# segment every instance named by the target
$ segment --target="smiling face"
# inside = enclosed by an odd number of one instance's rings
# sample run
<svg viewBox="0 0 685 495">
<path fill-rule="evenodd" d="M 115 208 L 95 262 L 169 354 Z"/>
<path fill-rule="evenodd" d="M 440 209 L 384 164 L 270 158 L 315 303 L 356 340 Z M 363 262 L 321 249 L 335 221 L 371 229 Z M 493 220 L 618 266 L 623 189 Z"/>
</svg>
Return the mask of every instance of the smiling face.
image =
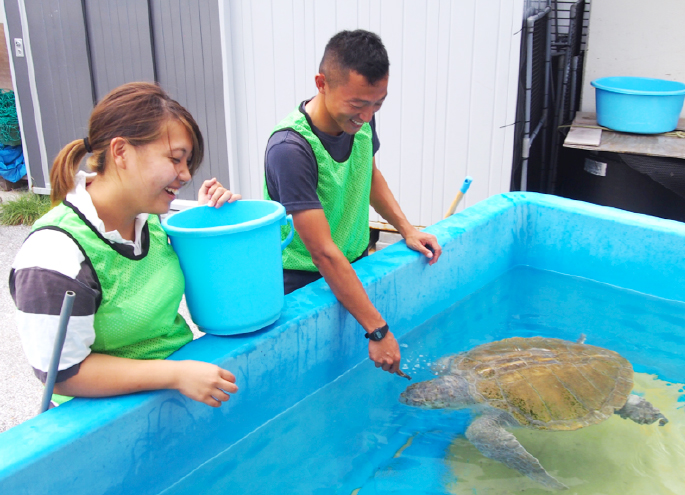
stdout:
<svg viewBox="0 0 685 495">
<path fill-rule="evenodd" d="M 128 182 L 131 186 L 129 198 L 141 213 L 163 214 L 168 212 L 171 201 L 175 199 L 178 192 L 184 183 L 189 181 L 191 177 L 188 166 L 192 157 L 193 145 L 191 137 L 185 126 L 177 120 L 169 120 L 167 124 L 163 126 L 160 138 L 146 145 L 131 148 L 134 165 L 130 171 L 132 180 Z"/>
<path fill-rule="evenodd" d="M 327 115 L 326 124 L 320 127 L 324 132 L 335 135 L 345 132 L 349 134 L 354 134 L 359 131 L 364 123 L 371 120 L 375 112 L 380 109 L 387 95 L 388 75 L 374 84 L 369 84 L 364 76 L 350 69 L 347 75 L 346 81 L 342 81 L 338 84 L 331 85 L 322 74 L 317 75 L 317 83 Z"/>
</svg>

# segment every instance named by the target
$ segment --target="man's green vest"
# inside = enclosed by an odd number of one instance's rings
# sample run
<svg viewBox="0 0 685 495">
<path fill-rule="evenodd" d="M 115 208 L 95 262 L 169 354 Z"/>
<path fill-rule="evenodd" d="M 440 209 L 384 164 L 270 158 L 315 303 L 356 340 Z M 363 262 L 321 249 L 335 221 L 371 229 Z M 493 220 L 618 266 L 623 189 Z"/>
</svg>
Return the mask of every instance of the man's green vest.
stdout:
<svg viewBox="0 0 685 495">
<path fill-rule="evenodd" d="M 170 245 L 156 215 L 150 215 L 147 223 L 149 247 L 138 256 L 120 254 L 115 248 L 119 246 L 106 240 L 85 219 L 77 209 L 65 202 L 54 208 L 34 224 L 33 231 L 46 228 L 58 229 L 67 233 L 75 240 L 95 271 L 101 290 L 101 299 L 94 316 L 95 341 L 91 347 L 93 352 L 134 359 L 164 359 L 184 345 L 192 340 L 192 332 L 178 310 L 184 290 L 184 279 L 177 256 Z M 57 403 L 65 402 L 61 396 L 55 396 Z"/>
<path fill-rule="evenodd" d="M 373 158 L 372 129 L 366 122 L 355 135 L 351 152 L 347 160 L 343 162 L 336 162 L 326 150 L 322 143 L 312 130 L 305 115 L 298 107 L 275 127 L 274 131 L 291 130 L 298 133 L 310 144 L 318 166 L 317 194 L 330 227 L 332 239 L 349 261 L 353 261 L 360 257 L 369 245 L 369 207 Z M 283 268 L 288 269 L 318 271 L 299 235 L 295 232 L 292 242 L 283 250 Z M 271 199 L 265 181 L 264 194 L 266 199 Z M 286 225 L 282 230 L 283 239 L 288 232 Z"/>
</svg>

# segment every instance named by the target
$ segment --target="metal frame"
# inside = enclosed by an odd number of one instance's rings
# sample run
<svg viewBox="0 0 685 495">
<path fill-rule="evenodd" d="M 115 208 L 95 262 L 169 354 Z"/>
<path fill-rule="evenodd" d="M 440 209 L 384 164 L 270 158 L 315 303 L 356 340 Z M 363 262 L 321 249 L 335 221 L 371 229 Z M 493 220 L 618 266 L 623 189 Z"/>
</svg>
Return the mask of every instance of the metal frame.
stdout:
<svg viewBox="0 0 685 495">
<path fill-rule="evenodd" d="M 551 67 L 551 29 L 550 14 L 552 10 L 549 6 L 534 16 L 528 17 L 526 21 L 527 50 L 525 96 L 525 119 L 522 152 L 521 183 L 519 188 L 523 191 L 527 191 L 528 162 L 531 147 L 534 141 L 540 133 L 541 129 L 546 128 L 549 120 L 549 98 Z M 532 87 L 534 76 L 533 57 L 535 24 L 544 17 L 548 18 L 545 24 L 546 34 L 544 40 L 546 52 L 544 66 L 544 98 L 542 115 L 531 132 Z M 546 150 L 546 144 L 543 139 L 543 157 Z"/>
<path fill-rule="evenodd" d="M 554 55 L 560 57 L 559 61 L 554 121 L 553 126 L 549 174 L 547 184 L 547 192 L 554 193 L 556 188 L 557 178 L 558 148 L 566 133 L 559 128 L 573 119 L 575 112 L 575 97 L 574 92 L 577 85 L 576 78 L 583 73 L 578 66 L 581 54 L 583 21 L 586 0 L 577 0 L 571 7 L 569 13 L 569 28 L 567 36 L 554 44 L 558 51 Z"/>
</svg>

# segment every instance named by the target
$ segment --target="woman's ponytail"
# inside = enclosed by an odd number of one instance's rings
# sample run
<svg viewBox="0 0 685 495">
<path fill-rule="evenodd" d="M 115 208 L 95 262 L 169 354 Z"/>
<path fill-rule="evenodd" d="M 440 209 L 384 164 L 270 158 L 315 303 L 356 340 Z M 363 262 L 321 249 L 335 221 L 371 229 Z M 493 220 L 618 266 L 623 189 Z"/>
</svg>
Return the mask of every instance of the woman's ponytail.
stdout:
<svg viewBox="0 0 685 495">
<path fill-rule="evenodd" d="M 75 176 L 78 171 L 80 163 L 87 153 L 83 139 L 79 139 L 67 144 L 60 152 L 55 159 L 50 174 L 51 196 L 51 202 L 53 207 L 61 203 L 66 197 L 67 193 L 74 188 Z"/>
</svg>

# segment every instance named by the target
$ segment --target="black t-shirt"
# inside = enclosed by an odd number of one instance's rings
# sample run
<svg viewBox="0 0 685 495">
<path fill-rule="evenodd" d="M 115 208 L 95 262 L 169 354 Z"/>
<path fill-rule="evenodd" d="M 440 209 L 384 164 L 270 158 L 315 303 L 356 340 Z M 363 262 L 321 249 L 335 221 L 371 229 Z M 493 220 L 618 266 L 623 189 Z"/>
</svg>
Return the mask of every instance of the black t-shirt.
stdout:
<svg viewBox="0 0 685 495">
<path fill-rule="evenodd" d="M 268 141 L 265 156 L 265 171 L 267 188 L 271 199 L 280 202 L 285 208 L 288 213 L 311 209 L 322 209 L 316 190 L 318 182 L 318 166 L 312 149 L 306 139 L 296 132 L 289 130 L 283 130 L 274 133 Z M 354 135 L 345 133 L 335 136 L 324 133 L 314 126 L 305 111 L 306 100 L 300 104 L 300 110 L 304 113 L 313 132 L 320 140 L 324 147 L 334 160 L 342 162 L 348 158 L 354 141 Z M 369 123 L 372 130 L 373 155 L 381 147 L 375 128 L 375 115 Z"/>
</svg>

